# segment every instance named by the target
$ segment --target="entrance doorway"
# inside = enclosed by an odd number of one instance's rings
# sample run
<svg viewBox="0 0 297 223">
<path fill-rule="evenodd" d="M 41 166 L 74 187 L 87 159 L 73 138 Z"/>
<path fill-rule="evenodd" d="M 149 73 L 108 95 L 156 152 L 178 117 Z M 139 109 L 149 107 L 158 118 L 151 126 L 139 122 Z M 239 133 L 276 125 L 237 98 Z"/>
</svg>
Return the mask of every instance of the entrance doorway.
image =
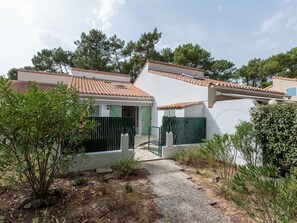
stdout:
<svg viewBox="0 0 297 223">
<path fill-rule="evenodd" d="M 122 106 L 122 117 L 132 117 L 135 121 L 135 129 L 136 133 L 139 133 L 139 116 L 138 107 L 134 106 Z"/>
</svg>

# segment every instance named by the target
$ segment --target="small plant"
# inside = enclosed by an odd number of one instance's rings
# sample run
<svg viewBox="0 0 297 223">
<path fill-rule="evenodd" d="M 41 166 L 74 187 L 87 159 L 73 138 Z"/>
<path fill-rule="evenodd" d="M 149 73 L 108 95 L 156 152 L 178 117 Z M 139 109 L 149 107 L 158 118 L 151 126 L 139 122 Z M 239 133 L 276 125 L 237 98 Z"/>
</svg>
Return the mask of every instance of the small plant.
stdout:
<svg viewBox="0 0 297 223">
<path fill-rule="evenodd" d="M 227 187 L 231 186 L 232 182 L 233 175 L 235 171 L 236 167 L 237 150 L 233 147 L 231 140 L 231 136 L 228 134 L 224 134 L 222 135 L 216 135 L 211 139 L 205 141 L 204 148 L 203 152 L 204 150 L 205 155 L 217 161 L 218 167 L 220 174 L 220 178 L 222 179 L 223 187 Z"/>
<path fill-rule="evenodd" d="M 129 193 L 133 192 L 133 189 L 131 185 L 127 183 L 126 182 L 124 189 L 125 193 Z"/>
<path fill-rule="evenodd" d="M 188 165 L 192 166 L 196 168 L 201 167 L 208 166 L 213 164 L 213 160 L 209 157 L 205 155 L 202 148 L 198 147 L 197 148 L 193 148 L 179 151 L 179 152 L 175 154 L 175 160 L 179 163 L 184 165 Z"/>
<path fill-rule="evenodd" d="M 81 186 L 86 184 L 87 182 L 87 178 L 83 176 L 79 176 L 75 178 L 73 182 L 74 185 L 77 186 Z"/>
<path fill-rule="evenodd" d="M 113 166 L 116 175 L 121 178 L 124 177 L 129 176 L 135 174 L 137 169 L 139 169 L 140 165 L 138 160 L 135 160 L 134 155 L 124 155 L 122 158 L 117 161 L 114 167 Z"/>
</svg>

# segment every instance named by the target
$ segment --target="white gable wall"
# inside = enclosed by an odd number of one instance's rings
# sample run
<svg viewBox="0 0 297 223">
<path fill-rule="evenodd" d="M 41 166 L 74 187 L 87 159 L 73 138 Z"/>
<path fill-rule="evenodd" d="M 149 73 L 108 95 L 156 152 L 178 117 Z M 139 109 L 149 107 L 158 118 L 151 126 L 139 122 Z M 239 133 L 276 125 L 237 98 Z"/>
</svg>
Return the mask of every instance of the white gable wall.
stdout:
<svg viewBox="0 0 297 223">
<path fill-rule="evenodd" d="M 256 106 L 252 99 L 238 99 L 222 101 L 219 101 L 214 104 L 213 108 L 208 108 L 208 89 L 209 88 L 169 78 L 154 74 L 148 73 L 148 67 L 146 64 L 141 74 L 135 81 L 135 86 L 143 90 L 153 96 L 155 100 L 152 109 L 152 125 L 157 126 L 162 126 L 162 118 L 164 114 L 163 110 L 157 110 L 157 107 L 176 103 L 196 101 L 204 101 L 204 105 L 189 107 L 184 109 L 176 110 L 176 117 L 206 117 L 207 121 L 207 138 L 211 138 L 213 134 L 234 133 L 235 131 L 235 126 L 242 121 L 250 121 L 250 109 Z"/>
<path fill-rule="evenodd" d="M 38 73 L 34 72 L 28 72 L 18 71 L 18 80 L 21 81 L 32 81 L 42 83 L 48 83 L 52 84 L 63 83 L 68 85 L 70 81 L 71 77 L 71 75 L 66 75 L 50 74 L 39 72 Z"/>
<path fill-rule="evenodd" d="M 80 71 L 72 69 L 71 72 L 73 76 L 84 77 L 90 78 L 94 78 L 103 80 L 112 81 L 129 82 L 130 82 L 130 76 L 124 76 L 108 74 L 100 73 L 100 71 L 96 72 L 97 73 L 85 71 Z"/>
<path fill-rule="evenodd" d="M 157 126 L 161 126 L 162 122 L 162 117 L 158 117 L 157 107 L 170 104 L 185 102 L 202 101 L 206 101 L 208 97 L 208 88 L 206 87 L 196 85 L 166 77 L 155 74 L 148 73 L 148 64 L 142 69 L 142 72 L 136 80 L 134 84 L 137 87 L 143 90 L 154 97 L 154 103 L 152 109 L 152 123 L 150 124 Z"/>
<path fill-rule="evenodd" d="M 252 99 L 237 99 L 235 100 L 219 101 L 214 104 L 213 108 L 208 108 L 206 103 L 204 109 L 204 115 L 207 120 L 207 130 L 206 135 L 207 133 L 207 138 L 211 138 L 215 134 L 220 134 L 229 133 L 233 134 L 235 131 L 235 126 L 239 124 L 242 121 L 250 121 L 250 110 L 256 105 Z"/>
</svg>

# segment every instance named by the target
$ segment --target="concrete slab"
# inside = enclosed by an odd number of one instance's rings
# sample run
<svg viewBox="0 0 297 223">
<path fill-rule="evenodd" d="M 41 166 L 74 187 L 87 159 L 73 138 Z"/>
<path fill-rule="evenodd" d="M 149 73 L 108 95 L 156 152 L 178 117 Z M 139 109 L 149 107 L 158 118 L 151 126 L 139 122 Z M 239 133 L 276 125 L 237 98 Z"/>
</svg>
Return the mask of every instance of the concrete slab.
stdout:
<svg viewBox="0 0 297 223">
<path fill-rule="evenodd" d="M 103 168 L 100 168 L 96 169 L 96 172 L 99 174 L 110 173 L 114 171 L 109 167 L 105 168 L 107 167 Z"/>
</svg>

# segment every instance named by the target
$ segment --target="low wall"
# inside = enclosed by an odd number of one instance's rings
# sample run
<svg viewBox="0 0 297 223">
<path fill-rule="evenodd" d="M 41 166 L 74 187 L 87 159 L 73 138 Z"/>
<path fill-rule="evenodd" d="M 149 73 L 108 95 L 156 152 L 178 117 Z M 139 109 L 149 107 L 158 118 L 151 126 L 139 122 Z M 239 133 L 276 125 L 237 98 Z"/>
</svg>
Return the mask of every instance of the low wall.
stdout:
<svg viewBox="0 0 297 223">
<path fill-rule="evenodd" d="M 70 169 L 70 172 L 76 172 L 89 170 L 93 170 L 104 167 L 110 167 L 114 165 L 115 165 L 116 161 L 120 159 L 124 154 L 127 154 L 132 156 L 134 154 L 134 150 L 129 150 L 128 153 L 125 153 L 121 150 L 118 150 L 114 151 L 98 152 L 92 153 L 88 153 L 86 154 L 82 157 L 77 157 L 76 160 L 77 161 L 75 165 Z"/>
<path fill-rule="evenodd" d="M 169 158 L 174 158 L 175 154 L 180 151 L 183 150 L 194 148 L 201 147 L 202 144 L 201 143 L 193 144 L 173 145 L 173 133 L 171 132 L 167 132 L 166 135 L 166 146 L 163 146 L 162 149 L 162 158 L 166 159 Z"/>
<path fill-rule="evenodd" d="M 68 171 L 72 172 L 76 172 L 90 170 L 94 170 L 98 168 L 106 167 L 110 167 L 114 165 L 117 161 L 118 160 L 125 155 L 131 155 L 131 157 L 134 153 L 134 149 L 129 149 L 129 138 L 128 134 L 126 135 L 122 134 L 121 137 L 121 145 L 119 150 L 101 152 L 87 153 L 81 156 L 82 155 L 78 155 L 74 158 L 75 160 L 75 165 Z"/>
</svg>

